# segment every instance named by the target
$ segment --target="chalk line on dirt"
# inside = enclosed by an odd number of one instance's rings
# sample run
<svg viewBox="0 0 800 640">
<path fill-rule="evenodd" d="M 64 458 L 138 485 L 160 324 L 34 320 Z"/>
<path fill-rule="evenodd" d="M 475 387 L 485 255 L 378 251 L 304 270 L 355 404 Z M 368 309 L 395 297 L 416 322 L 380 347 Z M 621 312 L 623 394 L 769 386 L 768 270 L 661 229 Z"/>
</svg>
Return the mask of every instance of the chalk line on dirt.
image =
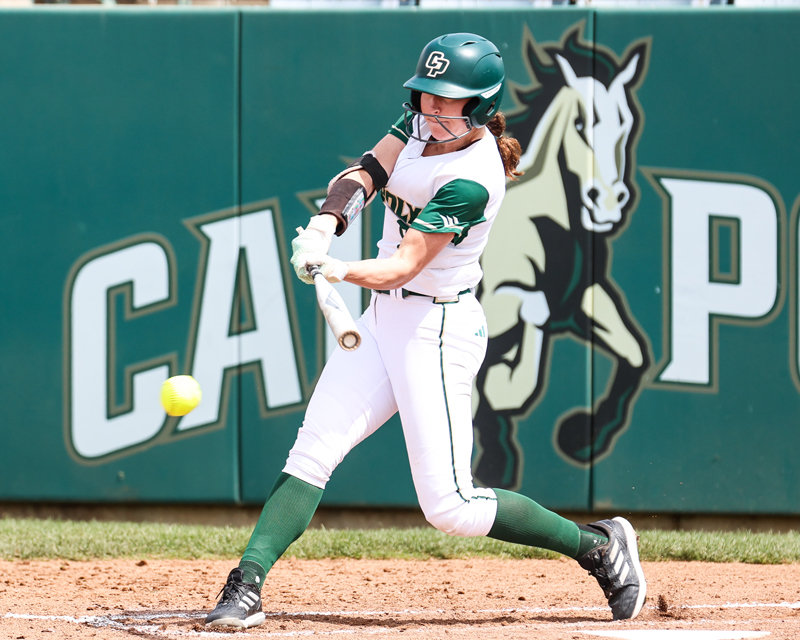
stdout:
<svg viewBox="0 0 800 640">
<path fill-rule="evenodd" d="M 22 613 L 5 613 L 0 618 L 10 618 L 31 620 L 56 621 L 117 629 L 123 631 L 131 631 L 163 637 L 178 636 L 228 637 L 228 633 L 205 631 L 162 630 L 160 624 L 151 624 L 155 620 L 172 619 L 201 620 L 207 613 L 203 611 L 187 612 L 158 612 L 148 613 L 144 611 L 118 614 L 77 616 L 61 615 L 42 615 Z M 417 615 L 452 613 L 452 610 L 438 609 L 405 609 L 393 611 L 370 610 L 366 611 L 328 611 L 268 612 L 267 617 L 337 616 L 342 617 Z M 261 637 L 292 637 L 316 635 L 385 634 L 399 632 L 397 628 L 377 626 L 373 628 L 348 629 L 324 631 L 306 630 L 261 633 Z M 501 613 L 558 613 L 604 611 L 608 607 L 523 607 L 470 610 L 472 614 Z M 769 608 L 800 609 L 800 602 L 761 603 L 757 602 L 683 605 L 679 609 L 743 609 Z M 532 625 L 524 623 L 516 626 L 521 629 L 530 628 L 541 628 L 543 624 Z M 556 626 L 578 626 L 586 623 L 552 623 Z M 418 629 L 405 628 L 405 632 L 426 631 L 424 627 Z M 485 625 L 473 625 L 486 631 L 494 627 Z M 751 621 L 727 621 L 737 626 Z M 758 637 L 737 635 L 738 638 Z M 587 631 L 580 631 L 592 635 L 600 635 Z M 673 636 L 662 636 L 665 640 Z M 732 633 L 751 633 L 741 631 Z M 623 637 L 619 635 L 606 637 Z M 676 640 L 681 636 L 674 636 Z"/>
<path fill-rule="evenodd" d="M 730 631 L 708 630 L 632 630 L 628 631 L 578 631 L 578 633 L 600 637 L 612 638 L 620 640 L 742 640 L 750 638 L 759 638 L 767 636 L 771 632 L 755 631 Z"/>
</svg>

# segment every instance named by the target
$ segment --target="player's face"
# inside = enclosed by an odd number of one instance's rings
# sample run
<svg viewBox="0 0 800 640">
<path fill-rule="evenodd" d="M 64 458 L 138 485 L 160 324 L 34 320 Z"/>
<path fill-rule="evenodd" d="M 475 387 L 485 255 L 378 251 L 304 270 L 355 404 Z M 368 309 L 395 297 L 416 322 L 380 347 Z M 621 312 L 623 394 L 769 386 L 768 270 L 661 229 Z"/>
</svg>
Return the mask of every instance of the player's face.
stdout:
<svg viewBox="0 0 800 640">
<path fill-rule="evenodd" d="M 463 109 L 470 98 L 456 99 L 445 98 L 421 92 L 420 105 L 421 113 L 439 116 L 449 116 L 459 118 L 463 115 Z M 433 138 L 437 140 L 445 140 L 466 133 L 468 129 L 467 124 L 463 119 L 442 120 L 441 123 L 434 118 L 429 116 L 425 118 L 429 126 Z"/>
</svg>

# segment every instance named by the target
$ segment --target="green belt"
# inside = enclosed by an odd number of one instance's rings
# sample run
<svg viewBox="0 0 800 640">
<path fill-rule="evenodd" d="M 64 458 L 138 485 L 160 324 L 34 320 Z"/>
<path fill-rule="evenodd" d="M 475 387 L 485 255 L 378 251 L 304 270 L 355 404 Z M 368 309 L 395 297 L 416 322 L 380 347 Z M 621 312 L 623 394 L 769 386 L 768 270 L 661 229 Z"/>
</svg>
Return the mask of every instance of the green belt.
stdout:
<svg viewBox="0 0 800 640">
<path fill-rule="evenodd" d="M 460 296 L 472 292 L 469 288 L 459 292 L 453 297 L 447 298 L 443 297 L 431 296 L 426 294 L 422 294 L 407 290 L 403 288 L 401 291 L 402 298 L 406 298 L 412 296 L 427 298 L 432 299 L 434 303 L 457 302 Z M 386 290 L 375 290 L 376 293 L 390 295 L 392 291 Z"/>
</svg>

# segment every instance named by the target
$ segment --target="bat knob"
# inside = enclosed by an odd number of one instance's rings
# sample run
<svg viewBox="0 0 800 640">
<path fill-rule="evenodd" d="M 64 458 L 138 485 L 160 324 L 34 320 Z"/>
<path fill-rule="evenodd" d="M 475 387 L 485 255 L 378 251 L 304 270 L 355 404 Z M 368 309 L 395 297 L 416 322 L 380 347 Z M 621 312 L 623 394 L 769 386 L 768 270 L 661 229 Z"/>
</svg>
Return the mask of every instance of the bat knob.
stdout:
<svg viewBox="0 0 800 640">
<path fill-rule="evenodd" d="M 353 351 L 357 349 L 360 345 L 361 337 L 359 333 L 355 331 L 348 331 L 341 336 L 339 340 L 340 346 L 345 350 L 349 351 Z"/>
</svg>

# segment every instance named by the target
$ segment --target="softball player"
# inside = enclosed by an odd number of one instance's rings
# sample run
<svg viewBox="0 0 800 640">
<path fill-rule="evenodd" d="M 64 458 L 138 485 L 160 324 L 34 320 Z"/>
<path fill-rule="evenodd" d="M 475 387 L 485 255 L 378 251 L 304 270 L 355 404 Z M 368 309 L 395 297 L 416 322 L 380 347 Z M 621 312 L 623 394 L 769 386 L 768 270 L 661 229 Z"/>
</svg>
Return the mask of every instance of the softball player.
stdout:
<svg viewBox="0 0 800 640">
<path fill-rule="evenodd" d="M 308 525 L 333 471 L 352 448 L 374 432 L 396 412 L 400 414 L 414 485 L 423 512 L 431 525 L 453 536 L 481 536 L 553 550 L 574 558 L 600 582 L 616 620 L 636 617 L 645 599 L 646 584 L 638 558 L 637 537 L 631 525 L 621 517 L 580 526 L 547 510 L 528 498 L 502 489 L 475 488 L 471 473 L 472 435 L 471 386 L 484 357 L 487 341 L 484 314 L 474 292 L 482 276 L 479 260 L 505 192 L 506 177 L 514 179 L 521 149 L 516 140 L 501 136 L 506 122 L 499 110 L 505 73 L 501 56 L 494 44 L 474 34 L 447 34 L 432 41 L 423 49 L 415 74 L 404 86 L 412 91 L 404 116 L 374 148 L 332 180 L 322 209 L 293 242 L 292 262 L 301 281 L 312 283 L 306 268 L 317 264 L 329 282 L 349 281 L 373 291 L 370 305 L 358 322 L 363 345 L 355 352 L 335 351 L 322 373 L 285 466 L 270 495 L 238 567 L 231 571 L 216 608 L 206 617 L 206 626 L 252 627 L 264 622 L 260 594 L 267 571 Z M 326 255 L 333 235 L 340 235 L 378 192 L 386 206 L 378 259 L 344 263 Z"/>
</svg>

